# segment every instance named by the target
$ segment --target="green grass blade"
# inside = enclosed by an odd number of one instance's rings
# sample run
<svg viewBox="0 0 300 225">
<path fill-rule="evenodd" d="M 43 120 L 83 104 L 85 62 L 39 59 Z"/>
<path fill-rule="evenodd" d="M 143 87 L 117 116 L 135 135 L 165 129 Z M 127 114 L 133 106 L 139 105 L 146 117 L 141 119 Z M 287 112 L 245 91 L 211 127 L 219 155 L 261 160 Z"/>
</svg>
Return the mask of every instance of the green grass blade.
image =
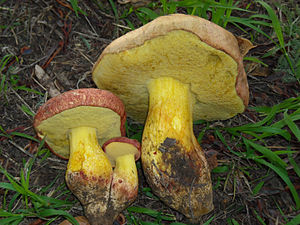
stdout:
<svg viewBox="0 0 300 225">
<path fill-rule="evenodd" d="M 284 44 L 285 45 L 282 31 L 280 22 L 275 12 L 271 7 L 271 6 L 264 1 L 258 1 L 267 11 L 269 15 L 270 20 L 272 21 L 272 25 L 275 32 L 277 36 L 279 43 L 282 48 L 284 48 Z"/>
<path fill-rule="evenodd" d="M 254 148 L 254 149 L 258 151 L 262 154 L 273 163 L 283 168 L 286 168 L 287 166 L 287 164 L 276 154 L 269 149 L 261 145 L 255 143 L 251 141 L 244 138 L 243 139 L 243 140 L 245 144 L 250 146 Z"/>
<path fill-rule="evenodd" d="M 119 21 L 119 18 L 118 11 L 114 2 L 115 1 L 109 0 L 109 2 L 112 8 L 114 15 L 117 21 L 118 19 Z"/>
<path fill-rule="evenodd" d="M 173 215 L 169 215 L 163 214 L 160 212 L 150 209 L 142 207 L 130 206 L 132 207 L 127 208 L 127 211 L 130 212 L 140 213 L 145 214 L 151 216 L 155 218 L 158 218 L 163 220 L 172 221 L 176 220 L 175 216 Z"/>
<path fill-rule="evenodd" d="M 288 154 L 288 158 L 290 162 L 290 163 L 293 167 L 295 172 L 300 179 L 300 168 L 298 164 L 296 162 L 292 156 L 292 154 Z"/>
<path fill-rule="evenodd" d="M 138 11 L 146 15 L 148 19 L 153 20 L 159 16 L 157 13 L 150 9 L 148 8 L 142 7 L 138 9 Z"/>
<path fill-rule="evenodd" d="M 253 187 L 252 193 L 254 196 L 257 195 L 263 186 L 264 185 L 264 181 L 259 182 L 254 188 Z"/>
<path fill-rule="evenodd" d="M 290 58 L 286 51 L 285 46 L 283 34 L 280 22 L 275 12 L 271 7 L 272 6 L 268 5 L 265 1 L 258 1 L 267 11 L 272 22 L 272 26 L 275 32 L 278 39 L 279 44 L 281 48 L 281 49 L 285 56 L 291 69 L 295 75 L 295 70 Z"/>
<path fill-rule="evenodd" d="M 239 225 L 239 223 L 233 218 L 232 217 L 231 221 L 233 225 Z"/>
<path fill-rule="evenodd" d="M 1 59 L 0 64 L 0 72 L 2 72 L 5 66 L 6 66 L 10 59 L 13 55 L 8 55 L 10 54 L 6 55 Z"/>
<path fill-rule="evenodd" d="M 41 197 L 34 193 L 29 190 L 27 190 L 17 182 L 15 180 L 9 173 L 0 166 L 0 172 L 1 172 L 5 175 L 12 185 L 13 187 L 16 191 L 24 196 L 29 196 L 43 205 L 48 205 L 46 201 L 44 201 Z"/>
<path fill-rule="evenodd" d="M 259 222 L 263 225 L 267 225 L 266 224 L 259 214 L 254 210 L 254 213 Z"/>
<path fill-rule="evenodd" d="M 5 91 L 5 87 L 6 75 L 2 74 L 0 85 L 0 95 L 2 91 Z"/>
<path fill-rule="evenodd" d="M 244 57 L 243 60 L 245 61 L 249 61 L 253 62 L 258 63 L 266 67 L 267 67 L 269 66 L 262 61 L 256 57 L 247 56 L 249 57 Z"/>
<path fill-rule="evenodd" d="M 212 11 L 212 22 L 221 26 L 224 24 L 220 24 L 220 21 L 221 17 L 225 14 L 225 10 L 227 9 L 223 8 L 215 7 Z M 221 0 L 220 3 L 223 4 L 224 4 L 224 0 Z"/>
<path fill-rule="evenodd" d="M 226 12 L 224 22 L 223 27 L 226 28 L 228 21 L 229 17 L 230 18 L 232 11 L 232 9 L 227 9 Z M 233 0 L 229 0 L 228 2 L 228 6 L 233 6 Z"/>
<path fill-rule="evenodd" d="M 23 133 L 17 132 L 12 132 L 9 134 L 16 136 L 25 138 L 36 142 L 39 142 L 39 140 L 29 135 Z"/>
<path fill-rule="evenodd" d="M 7 189 L 7 190 L 16 191 L 16 190 L 12 184 L 8 183 L 1 182 L 0 184 L 0 188 Z"/>
<path fill-rule="evenodd" d="M 284 120 L 285 122 L 293 133 L 300 143 L 300 131 L 297 125 L 291 120 L 289 115 L 287 113 L 287 109 L 284 113 Z"/>
<path fill-rule="evenodd" d="M 0 220 L 0 225 L 7 225 L 18 224 L 25 218 L 21 215 L 16 216 L 10 217 L 3 219 Z"/>
<path fill-rule="evenodd" d="M 82 10 L 78 5 L 78 1 L 76 0 L 69 0 L 74 11 L 77 17 L 78 17 L 78 12 L 82 13 L 83 15 L 87 15 L 87 13 Z"/>
<path fill-rule="evenodd" d="M 22 104 L 21 108 L 23 112 L 24 112 L 29 115 L 33 117 L 36 115 L 32 112 L 31 111 L 27 106 Z"/>
<path fill-rule="evenodd" d="M 208 225 L 212 222 L 215 217 L 215 215 L 213 216 L 204 223 L 203 225 Z"/>
<path fill-rule="evenodd" d="M 15 201 L 22 195 L 20 193 L 16 193 L 11 199 L 8 205 L 8 209 L 7 209 L 10 213 L 12 211 Z"/>
<path fill-rule="evenodd" d="M 215 168 L 210 172 L 215 173 L 227 173 L 229 171 L 229 167 L 227 166 L 219 166 Z"/>
<path fill-rule="evenodd" d="M 253 22 L 254 21 L 247 19 L 249 18 L 242 18 L 230 16 L 232 17 L 228 18 L 228 22 L 235 24 L 236 23 L 241 24 L 250 28 L 259 33 L 263 35 L 269 39 L 273 41 L 273 39 L 266 33 L 261 29 L 252 24 Z"/>
<path fill-rule="evenodd" d="M 299 210 L 300 208 L 300 199 L 296 189 L 295 188 L 293 184 L 289 178 L 287 172 L 283 168 L 279 167 L 276 166 L 262 159 L 254 158 L 253 159 L 253 160 L 270 168 L 271 169 L 280 176 L 283 181 L 284 181 L 289 188 L 292 195 L 296 204 L 296 209 Z"/>
<path fill-rule="evenodd" d="M 73 223 L 71 224 L 79 225 L 78 221 L 70 214 L 67 212 L 63 210 L 47 209 L 44 210 L 40 212 L 39 211 L 39 216 L 42 217 L 46 218 L 47 217 L 58 216 L 56 215 L 62 216 L 69 220 L 69 221 Z"/>
<path fill-rule="evenodd" d="M 43 96 L 44 94 L 40 92 L 33 89 L 28 88 L 25 86 L 14 86 L 14 89 L 17 90 L 21 90 L 36 94 Z"/>
<path fill-rule="evenodd" d="M 225 140 L 225 139 L 219 130 L 215 130 L 215 136 L 219 138 L 221 141 L 227 148 L 230 152 L 237 156 L 242 157 L 242 154 L 237 152 L 233 151 L 230 146 L 229 146 Z"/>
<path fill-rule="evenodd" d="M 10 182 L 14 189 L 18 192 L 23 195 L 26 195 L 26 192 L 22 186 L 18 184 L 10 174 L 0 166 L 0 172 L 2 172 Z"/>
<path fill-rule="evenodd" d="M 285 224 L 288 225 L 299 225 L 300 223 L 300 214 L 299 214 L 292 219 L 292 220 Z"/>
</svg>

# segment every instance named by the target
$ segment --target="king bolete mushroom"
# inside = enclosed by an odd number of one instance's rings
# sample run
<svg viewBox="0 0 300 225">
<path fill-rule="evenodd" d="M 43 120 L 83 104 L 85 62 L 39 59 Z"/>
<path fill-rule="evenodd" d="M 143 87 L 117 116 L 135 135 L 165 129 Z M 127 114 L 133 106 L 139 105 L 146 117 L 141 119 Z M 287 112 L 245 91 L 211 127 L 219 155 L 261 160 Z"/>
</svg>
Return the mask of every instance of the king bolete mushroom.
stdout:
<svg viewBox="0 0 300 225">
<path fill-rule="evenodd" d="M 119 151 L 114 156 L 116 162 L 116 166 L 114 170 L 109 159 L 100 146 L 114 137 L 125 136 L 125 126 L 126 116 L 123 103 L 118 97 L 108 91 L 90 88 L 92 89 L 81 89 L 69 91 L 53 98 L 46 102 L 38 111 L 34 119 L 34 126 L 39 138 L 43 138 L 53 153 L 63 158 L 69 158 L 66 174 L 66 183 L 75 196 L 80 200 L 90 224 L 96 224 L 107 225 L 112 224 L 122 210 L 129 206 L 137 196 L 137 182 L 138 178 L 135 167 L 134 154 L 139 158 L 139 153 L 133 153 L 124 150 L 125 154 Z M 131 150 L 139 151 L 139 145 L 127 138 L 121 138 L 121 140 L 131 146 Z M 114 184 L 117 182 L 123 183 L 118 187 Z M 130 180 L 128 174 L 130 171 Z"/>
<path fill-rule="evenodd" d="M 125 105 L 128 115 L 139 122 L 145 122 L 142 141 L 142 164 L 147 180 L 155 194 L 168 205 L 187 216 L 193 222 L 199 221 L 201 216 L 209 212 L 213 209 L 212 183 L 208 166 L 204 153 L 193 133 L 193 120 L 203 119 L 210 120 L 228 119 L 239 113 L 243 112 L 248 103 L 248 87 L 247 80 L 243 65 L 243 55 L 246 51 L 240 52 L 238 41 L 231 33 L 211 22 L 198 17 L 180 14 L 175 14 L 160 17 L 138 29 L 134 30 L 115 40 L 104 49 L 93 69 L 93 79 L 98 87 L 109 90 L 121 98 Z"/>
</svg>

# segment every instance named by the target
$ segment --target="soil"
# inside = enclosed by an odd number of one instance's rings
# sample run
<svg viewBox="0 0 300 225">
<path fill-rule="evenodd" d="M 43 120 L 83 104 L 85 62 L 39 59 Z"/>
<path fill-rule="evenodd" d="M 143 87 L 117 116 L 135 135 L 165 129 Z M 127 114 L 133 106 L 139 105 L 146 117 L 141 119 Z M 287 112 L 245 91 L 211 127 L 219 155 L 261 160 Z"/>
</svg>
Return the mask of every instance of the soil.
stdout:
<svg viewBox="0 0 300 225">
<path fill-rule="evenodd" d="M 114 39 L 129 31 L 124 20 L 116 20 L 111 6 L 105 1 L 97 3 L 102 7 L 97 6 L 96 1 L 82 0 L 80 4 L 81 9 L 86 12 L 86 16 L 79 13 L 78 18 L 68 6 L 67 1 L 28 0 L 0 1 L 0 60 L 6 55 L 18 56 L 9 58 L 7 65 L 2 70 L 0 83 L 5 80 L 6 88 L 0 92 L 0 125 L 6 133 L 17 132 L 36 137 L 32 126 L 33 118 L 27 111 L 35 113 L 40 106 L 55 93 L 80 88 L 96 87 L 91 78 L 91 71 L 93 64 L 106 46 Z M 243 160 L 231 154 L 222 143 L 208 130 L 204 135 L 201 145 L 206 152 L 215 151 L 219 165 L 229 165 L 230 172 L 212 174 L 213 185 L 216 187 L 214 191 L 214 203 L 215 209 L 207 215 L 203 216 L 203 222 L 214 216 L 213 224 L 224 224 L 233 218 L 240 224 L 259 224 L 256 214 L 260 216 L 267 224 L 283 224 L 298 214 L 294 209 L 295 205 L 293 199 L 284 182 L 274 173 L 267 168 L 256 164 L 252 161 Z M 271 106 L 291 97 L 297 97 L 300 88 L 297 82 L 284 83 L 282 78 L 286 73 L 275 70 L 280 55 L 279 51 L 263 60 L 269 67 L 253 63 L 245 63 L 250 89 L 250 106 L 244 113 L 229 120 L 213 122 L 210 126 L 234 126 L 257 121 L 262 118 L 250 107 L 265 105 Z M 20 179 L 20 172 L 26 162 L 32 159 L 38 148 L 37 143 L 19 135 L 15 135 L 10 138 L 0 137 L 0 165 L 17 179 Z M 39 191 L 53 182 L 47 194 L 54 197 L 58 195 L 52 192 L 60 187 L 64 190 L 64 175 L 67 162 L 53 155 L 43 160 L 39 156 L 30 175 L 30 185 L 32 191 Z M 140 186 L 138 198 L 133 205 L 147 208 L 174 215 L 177 222 L 188 223 L 184 216 L 168 207 L 155 198 L 149 197 L 144 190 L 148 187 L 139 162 L 138 162 Z M 274 44 L 263 37 L 257 37 L 253 43 L 257 46 L 247 54 L 259 57 L 274 47 Z M 295 139 L 288 143 L 279 138 L 271 138 L 266 140 L 266 145 L 278 148 L 289 145 L 297 152 L 300 148 Z M 77 201 L 69 211 L 73 216 L 84 215 L 80 205 Z M 0 189 L 0 204 L 3 204 L 5 195 L 8 201 L 14 193 Z M 265 183 L 259 194 L 254 196 L 251 191 L 262 179 Z M 288 170 L 292 182 L 299 187 L 300 181 L 292 170 Z M 137 28 L 142 25 L 135 15 L 131 14 L 128 18 Z M 134 216 L 145 221 L 154 221 L 153 217 L 133 213 Z M 123 12 L 130 5 L 116 3 L 118 12 Z M 23 220 L 22 224 L 36 224 L 37 217 Z M 194 127 L 196 138 L 204 127 L 203 123 Z M 248 35 L 232 27 L 228 27 L 235 35 Z M 129 118 L 128 122 L 133 126 L 141 127 L 134 122 L 134 118 Z M 240 2 L 240 7 L 245 6 L 251 1 L 244 0 Z M 64 218 L 59 218 L 51 224 L 59 224 Z M 256 10 L 263 11 L 258 5 L 252 3 L 251 7 L 257 7 Z M 0 174 L 1 181 L 7 181 L 4 175 Z M 243 150 L 231 143 L 234 148 L 239 151 Z M 230 136 L 225 136 L 230 144 Z M 294 159 L 299 163 L 299 155 Z M 171 224 L 163 220 L 162 224 Z M 72 195 L 70 200 L 76 200 Z M 124 214 L 129 215 L 125 210 Z"/>
</svg>

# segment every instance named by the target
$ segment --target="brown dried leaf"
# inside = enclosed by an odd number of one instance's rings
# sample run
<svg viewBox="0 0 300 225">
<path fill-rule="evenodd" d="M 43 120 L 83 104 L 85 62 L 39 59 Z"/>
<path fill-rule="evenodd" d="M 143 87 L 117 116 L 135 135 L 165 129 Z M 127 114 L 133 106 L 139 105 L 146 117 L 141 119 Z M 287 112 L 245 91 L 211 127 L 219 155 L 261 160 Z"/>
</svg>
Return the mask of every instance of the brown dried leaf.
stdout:
<svg viewBox="0 0 300 225">
<path fill-rule="evenodd" d="M 246 54 L 247 54 L 249 50 L 256 47 L 256 46 L 253 45 L 248 39 L 241 37 L 236 37 L 236 39 L 237 39 L 240 50 L 240 52 L 243 58 Z"/>
<path fill-rule="evenodd" d="M 39 82 L 48 90 L 50 97 L 54 97 L 62 93 L 60 93 L 60 92 L 56 87 L 50 76 L 45 72 L 43 68 L 38 65 L 35 65 L 35 75 Z"/>
<path fill-rule="evenodd" d="M 218 152 L 214 150 L 207 150 L 209 151 L 205 151 L 205 155 L 209 166 L 210 171 L 212 170 L 218 166 L 217 156 Z"/>
<path fill-rule="evenodd" d="M 262 67 L 260 66 L 256 68 L 256 70 L 255 68 L 251 74 L 252 76 L 256 76 L 267 77 L 270 73 L 270 72 L 269 68 L 265 67 Z"/>
</svg>

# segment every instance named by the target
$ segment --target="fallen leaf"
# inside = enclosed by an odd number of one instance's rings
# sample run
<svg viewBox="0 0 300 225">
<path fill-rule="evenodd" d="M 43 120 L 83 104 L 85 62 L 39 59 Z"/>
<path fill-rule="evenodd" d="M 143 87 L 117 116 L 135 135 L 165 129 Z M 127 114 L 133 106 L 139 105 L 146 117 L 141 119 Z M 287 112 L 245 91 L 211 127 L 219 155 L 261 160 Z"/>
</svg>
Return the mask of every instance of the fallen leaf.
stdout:
<svg viewBox="0 0 300 225">
<path fill-rule="evenodd" d="M 217 167 L 218 166 L 217 155 L 218 152 L 214 150 L 207 150 L 209 151 L 205 151 L 205 155 L 209 166 L 210 171 Z"/>
<path fill-rule="evenodd" d="M 50 76 L 45 72 L 43 68 L 38 65 L 35 65 L 35 75 L 38 80 L 45 88 L 49 92 L 49 96 L 52 97 L 54 97 L 60 94 L 60 92 L 56 87 Z"/>
<path fill-rule="evenodd" d="M 251 43 L 252 42 L 247 39 L 242 37 L 236 37 L 236 38 L 238 42 L 239 47 L 241 55 L 244 57 L 248 52 L 251 49 L 257 47 Z"/>
</svg>

